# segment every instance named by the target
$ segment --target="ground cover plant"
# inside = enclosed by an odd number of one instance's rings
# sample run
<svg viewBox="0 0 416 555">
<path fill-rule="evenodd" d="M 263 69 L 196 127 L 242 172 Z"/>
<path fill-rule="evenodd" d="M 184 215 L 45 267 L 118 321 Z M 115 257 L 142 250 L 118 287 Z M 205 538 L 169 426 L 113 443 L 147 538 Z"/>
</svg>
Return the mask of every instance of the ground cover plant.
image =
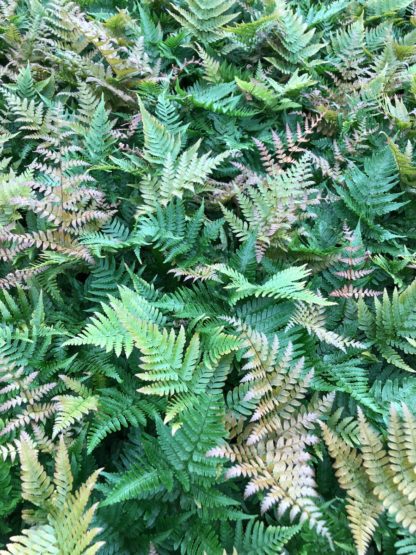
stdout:
<svg viewBox="0 0 416 555">
<path fill-rule="evenodd" d="M 416 554 L 416 161 L 413 150 L 416 127 L 416 3 L 403 0 L 0 0 L 0 553 L 20 555 L 152 555 L 389 554 Z"/>
</svg>

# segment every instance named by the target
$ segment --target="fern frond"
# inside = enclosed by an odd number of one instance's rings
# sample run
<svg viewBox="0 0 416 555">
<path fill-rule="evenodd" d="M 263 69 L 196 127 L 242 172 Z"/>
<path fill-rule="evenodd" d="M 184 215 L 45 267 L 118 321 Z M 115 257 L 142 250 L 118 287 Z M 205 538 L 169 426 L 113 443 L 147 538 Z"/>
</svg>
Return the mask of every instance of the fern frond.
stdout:
<svg viewBox="0 0 416 555">
<path fill-rule="evenodd" d="M 381 301 L 374 299 L 374 314 L 361 299 L 358 304 L 358 314 L 360 326 L 364 331 L 368 338 L 384 358 L 390 363 L 406 371 L 414 372 L 411 362 L 412 358 L 416 353 L 414 342 L 413 322 L 415 317 L 414 300 L 416 293 L 416 282 L 412 282 L 402 293 L 395 289 L 391 299 L 385 290 Z M 411 357 L 407 363 L 406 357 Z"/>
<path fill-rule="evenodd" d="M 235 0 L 208 0 L 204 3 L 199 0 L 186 0 L 183 7 L 172 3 L 173 12 L 169 12 L 189 33 L 205 43 L 209 43 L 219 39 L 225 34 L 225 26 L 238 15 L 235 13 L 230 13 L 230 10 L 236 6 Z"/>
<path fill-rule="evenodd" d="M 279 356 L 279 343 L 276 336 L 271 345 L 266 336 L 255 331 L 237 321 L 230 319 L 230 323 L 236 327 L 241 336 L 245 362 L 242 370 L 246 372 L 241 382 L 249 384 L 244 400 L 255 400 L 255 410 L 247 415 L 247 424 L 242 428 L 237 443 L 230 445 L 222 445 L 211 450 L 208 454 L 227 458 L 234 464 L 227 472 L 228 477 L 243 477 L 250 478 L 245 490 L 245 498 L 257 493 L 263 493 L 261 507 L 262 513 L 277 505 L 278 514 L 283 515 L 289 508 L 291 521 L 299 515 L 301 521 L 308 520 L 311 527 L 330 539 L 330 536 L 314 499 L 317 494 L 312 468 L 308 463 L 310 458 L 306 450 L 307 446 L 314 445 L 318 440 L 313 431 L 314 424 L 330 407 L 335 397 L 331 394 L 324 400 L 313 399 L 309 406 L 302 406 L 300 401 L 304 398 L 308 383 L 312 377 L 312 372 L 302 377 L 303 359 L 292 363 L 292 348 L 290 344 L 283 354 Z"/>
<path fill-rule="evenodd" d="M 334 468 L 341 487 L 347 491 L 347 510 L 349 521 L 357 551 L 359 555 L 365 555 L 377 526 L 377 521 L 383 509 L 381 504 L 372 491 L 371 484 L 363 468 L 363 459 L 356 449 L 347 445 L 325 424 L 321 423 L 324 438 L 331 456 L 335 459 Z"/>
<path fill-rule="evenodd" d="M 292 267 L 277 273 L 261 285 L 250 283 L 243 275 L 229 267 L 222 265 L 216 265 L 215 271 L 229 278 L 231 282 L 224 287 L 233 292 L 230 302 L 234 303 L 249 296 L 262 297 L 268 297 L 276 299 L 290 299 L 323 306 L 331 305 L 331 303 L 318 295 L 305 288 L 306 282 L 302 281 L 311 273 L 305 266 L 297 267 Z"/>
</svg>

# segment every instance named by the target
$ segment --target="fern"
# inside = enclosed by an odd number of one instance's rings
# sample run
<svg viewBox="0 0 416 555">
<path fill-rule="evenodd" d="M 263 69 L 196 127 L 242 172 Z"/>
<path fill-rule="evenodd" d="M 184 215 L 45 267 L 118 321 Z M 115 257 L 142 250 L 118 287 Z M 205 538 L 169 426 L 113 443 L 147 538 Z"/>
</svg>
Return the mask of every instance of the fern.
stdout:
<svg viewBox="0 0 416 555">
<path fill-rule="evenodd" d="M 103 98 L 97 106 L 91 120 L 90 128 L 85 137 L 85 144 L 90 164 L 102 164 L 105 157 L 112 152 L 112 147 L 115 142 L 115 138 L 112 136 L 111 131 L 114 124 L 110 124 L 105 108 Z"/>
<path fill-rule="evenodd" d="M 133 333 L 126 327 L 139 318 L 138 322 L 142 321 L 145 326 L 147 321 L 157 323 L 164 323 L 163 315 L 156 309 L 152 309 L 149 303 L 141 296 L 126 288 L 120 289 L 120 300 L 113 298 L 110 305 L 103 305 L 104 314 L 97 313 L 78 338 L 70 340 L 67 344 L 78 345 L 83 345 L 87 344 L 103 347 L 108 351 L 113 350 L 119 355 L 123 349 L 127 355 L 131 354 L 133 346 Z M 124 319 L 125 325 L 121 319 L 122 311 L 125 312 Z"/>
<path fill-rule="evenodd" d="M 341 486 L 347 490 L 348 500 L 347 509 L 351 527 L 358 553 L 365 554 L 376 528 L 378 517 L 385 508 L 395 517 L 397 522 L 409 529 L 412 534 L 415 528 L 415 512 L 412 491 L 415 479 L 412 463 L 414 456 L 414 448 L 412 436 L 413 417 L 405 405 L 403 408 L 403 424 L 396 409 L 391 405 L 388 433 L 389 453 L 385 451 L 380 437 L 368 424 L 362 412 L 359 412 L 359 423 L 362 454 L 347 445 L 325 425 L 321 425 L 324 431 L 324 437 L 331 455 L 335 460 L 335 466 Z M 399 475 L 395 474 L 398 469 Z"/>
<path fill-rule="evenodd" d="M 23 438 L 19 446 L 22 468 L 23 497 L 32 503 L 36 508 L 30 519 L 34 521 L 33 526 L 23 531 L 21 536 L 11 537 L 12 541 L 2 553 L 6 554 L 17 553 L 49 553 L 76 554 L 97 553 L 101 546 L 101 542 L 92 543 L 99 530 L 89 527 L 96 509 L 96 504 L 87 509 L 90 494 L 95 484 L 98 473 L 93 474 L 76 492 L 72 494 L 73 482 L 68 454 L 64 441 L 61 438 L 55 461 L 55 472 L 53 481 L 49 478 L 44 469 L 38 460 L 38 454 L 35 448 L 28 438 Z"/>
<path fill-rule="evenodd" d="M 90 453 L 110 434 L 131 426 L 136 427 L 140 425 L 144 426 L 146 422 L 146 416 L 144 410 L 134 402 L 130 395 L 125 395 L 109 389 L 106 396 L 105 391 L 101 392 L 97 413 L 92 422 L 88 434 L 88 449 Z"/>
<path fill-rule="evenodd" d="M 250 296 L 261 297 L 268 297 L 276 299 L 287 299 L 303 301 L 308 303 L 326 306 L 331 303 L 305 288 L 305 282 L 300 281 L 308 276 L 310 272 L 304 267 L 297 267 L 289 268 L 277 273 L 264 283 L 259 285 L 250 283 L 243 275 L 229 267 L 220 265 L 217 267 L 213 267 L 213 271 L 230 278 L 230 282 L 225 288 L 234 292 L 230 299 L 232 303 Z"/>
<path fill-rule="evenodd" d="M 187 0 L 183 8 L 175 4 L 172 5 L 173 10 L 172 15 L 184 28 L 199 40 L 209 43 L 219 39 L 223 33 L 223 28 L 236 17 L 236 13 L 230 13 L 230 9 L 235 6 L 235 0 L 209 0 L 205 4 L 197 0 Z"/>
<path fill-rule="evenodd" d="M 298 222 L 304 218 L 313 217 L 313 213 L 308 213 L 307 209 L 309 205 L 317 204 L 316 191 L 313 187 L 310 161 L 306 157 L 284 172 L 279 172 L 278 166 L 273 164 L 272 159 L 268 160 L 269 176 L 265 178 L 259 177 L 257 187 L 249 187 L 245 193 L 237 192 L 237 198 L 243 217 L 237 217 L 235 213 L 224 207 L 222 209 L 225 219 L 239 240 L 247 240 L 250 235 L 255 235 L 257 259 L 261 260 L 268 248 L 273 247 L 287 248 L 294 236 L 303 234 Z M 253 181 L 252 175 L 249 181 Z M 269 156 L 265 152 L 265 157 Z"/>
<path fill-rule="evenodd" d="M 416 285 L 414 281 L 400 294 L 396 288 L 391 300 L 385 290 L 382 301 L 375 299 L 374 304 L 375 312 L 372 313 L 363 301 L 359 301 L 359 318 L 360 326 L 375 347 L 388 362 L 404 370 L 411 372 L 415 371 L 410 364 L 405 361 L 404 355 L 414 355 L 415 344 L 412 329 L 414 306 L 413 298 Z"/>
<path fill-rule="evenodd" d="M 366 8 L 371 16 L 381 16 L 387 14 L 393 14 L 399 10 L 403 10 L 409 6 L 411 2 L 407 0 L 370 0 L 367 5 Z"/>
<path fill-rule="evenodd" d="M 321 534 L 331 538 L 313 498 L 316 494 L 312 470 L 308 465 L 309 456 L 306 451 L 306 447 L 315 443 L 318 439 L 309 431 L 320 415 L 330 408 L 333 398 L 332 394 L 322 401 L 312 400 L 310 407 L 296 408 L 303 397 L 308 383 L 312 376 L 312 372 L 302 378 L 303 361 L 299 360 L 289 369 L 292 357 L 291 346 L 278 358 L 279 343 L 276 336 L 271 345 L 264 334 L 259 334 L 236 321 L 237 328 L 242 335 L 245 363 L 242 369 L 248 372 L 241 381 L 249 384 L 249 388 L 245 396 L 245 400 L 255 399 L 256 406 L 247 425 L 242 428 L 241 435 L 235 445 L 221 446 L 210 451 L 210 455 L 224 456 L 234 463 L 227 473 L 228 478 L 241 476 L 250 478 L 245 490 L 245 498 L 258 493 L 263 493 L 261 507 L 262 513 L 277 505 L 278 514 L 283 515 L 290 507 L 290 518 L 300 517 L 301 521 L 307 520 Z"/>
<path fill-rule="evenodd" d="M 4 553 L 56 553 L 118 555 L 210 555 L 270 553 L 413 553 L 415 527 L 415 280 L 416 261 L 414 132 L 415 128 L 415 5 L 408 0 L 211 0 L 129 1 L 97 0 L 0 0 L 0 550 Z"/>
<path fill-rule="evenodd" d="M 364 172 L 354 167 L 346 177 L 346 188 L 337 187 L 338 192 L 348 208 L 368 226 L 372 237 L 382 240 L 392 237 L 392 232 L 385 228 L 381 218 L 392 211 L 400 209 L 404 204 L 398 200 L 401 196 L 400 192 L 391 192 L 397 182 L 397 177 L 390 153 L 386 150 L 365 161 Z"/>
<path fill-rule="evenodd" d="M 144 158 L 149 162 L 161 166 L 160 174 L 155 178 L 150 176 L 142 181 L 142 194 L 145 200 L 143 212 L 154 211 L 159 204 L 166 205 L 176 197 L 182 198 L 185 191 L 195 192 L 196 188 L 204 186 L 204 182 L 210 173 L 228 156 L 227 152 L 212 158 L 207 154 L 198 157 L 198 152 L 200 145 L 199 141 L 180 154 L 181 148 L 181 138 L 180 133 L 173 133 L 165 126 L 147 112 L 143 106 L 141 108 L 145 143 Z"/>
<path fill-rule="evenodd" d="M 372 491 L 368 478 L 362 468 L 363 464 L 362 456 L 354 449 L 345 444 L 329 428 L 322 424 L 324 437 L 331 455 L 335 460 L 334 467 L 341 486 L 347 491 L 347 504 L 346 508 L 357 552 L 361 555 L 366 553 L 376 528 L 378 518 L 382 511 L 382 505 Z"/>
<path fill-rule="evenodd" d="M 299 67 L 308 66 L 313 63 L 310 59 L 324 46 L 314 40 L 315 30 L 309 29 L 300 14 L 294 12 L 285 0 L 278 1 L 274 15 L 276 22 L 276 29 L 271 38 L 270 44 L 276 55 L 271 59 L 272 63 L 282 71 L 286 73 L 290 73 Z"/>
<path fill-rule="evenodd" d="M 283 548 L 284 546 L 298 530 L 296 526 L 290 527 L 269 527 L 265 528 L 262 522 L 256 521 L 250 521 L 244 530 L 241 523 L 237 524 L 233 546 L 234 550 L 238 553 L 246 553 L 249 555 L 256 553 L 264 555 L 273 553 Z"/>
</svg>

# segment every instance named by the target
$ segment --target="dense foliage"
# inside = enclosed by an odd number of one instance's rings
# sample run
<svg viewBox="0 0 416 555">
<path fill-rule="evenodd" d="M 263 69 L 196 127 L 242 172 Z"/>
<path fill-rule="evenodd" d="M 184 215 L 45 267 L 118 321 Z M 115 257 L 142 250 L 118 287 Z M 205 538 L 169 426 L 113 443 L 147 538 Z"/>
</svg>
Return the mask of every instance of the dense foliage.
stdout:
<svg viewBox="0 0 416 555">
<path fill-rule="evenodd" d="M 412 148 L 416 127 L 416 4 L 409 0 L 15 0 L 0 0 L 0 315 L 0 553 L 24 555 L 273 554 L 313 555 L 318 553 L 407 555 L 416 553 L 416 167 Z"/>
</svg>

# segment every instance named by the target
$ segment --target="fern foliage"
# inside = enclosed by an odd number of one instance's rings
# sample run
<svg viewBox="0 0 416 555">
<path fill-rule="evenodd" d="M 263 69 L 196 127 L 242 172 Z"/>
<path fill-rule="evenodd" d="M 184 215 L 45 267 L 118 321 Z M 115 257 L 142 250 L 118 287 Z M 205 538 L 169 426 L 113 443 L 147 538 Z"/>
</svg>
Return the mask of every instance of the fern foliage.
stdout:
<svg viewBox="0 0 416 555">
<path fill-rule="evenodd" d="M 415 219 L 416 9 L 410 0 L 0 0 L 0 553 L 72 555 L 255 555 L 335 553 L 341 555 L 416 554 L 416 378 L 416 244 Z"/>
</svg>

